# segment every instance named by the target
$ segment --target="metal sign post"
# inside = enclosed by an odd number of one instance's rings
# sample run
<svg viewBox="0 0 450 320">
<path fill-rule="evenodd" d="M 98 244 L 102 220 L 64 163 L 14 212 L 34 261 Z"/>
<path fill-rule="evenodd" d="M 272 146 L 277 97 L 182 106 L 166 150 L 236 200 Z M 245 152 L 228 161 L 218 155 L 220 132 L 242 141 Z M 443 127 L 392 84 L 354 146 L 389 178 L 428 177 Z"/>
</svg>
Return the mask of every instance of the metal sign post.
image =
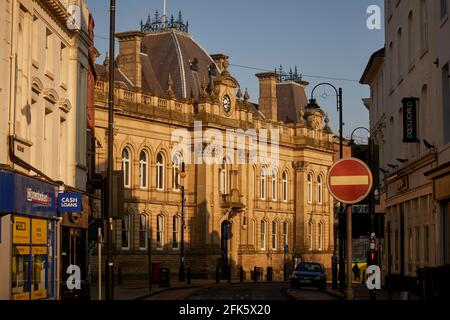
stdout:
<svg viewBox="0 0 450 320">
<path fill-rule="evenodd" d="M 341 160 L 335 163 L 329 170 L 327 181 L 329 191 L 335 199 L 343 203 L 348 204 L 346 212 L 346 224 L 347 232 L 346 247 L 347 269 L 347 281 L 345 291 L 345 297 L 348 301 L 353 299 L 352 276 L 352 264 L 353 260 L 352 253 L 352 205 L 362 201 L 368 196 L 372 188 L 373 182 L 373 177 L 371 171 L 365 163 L 357 159 L 351 158 Z"/>
</svg>

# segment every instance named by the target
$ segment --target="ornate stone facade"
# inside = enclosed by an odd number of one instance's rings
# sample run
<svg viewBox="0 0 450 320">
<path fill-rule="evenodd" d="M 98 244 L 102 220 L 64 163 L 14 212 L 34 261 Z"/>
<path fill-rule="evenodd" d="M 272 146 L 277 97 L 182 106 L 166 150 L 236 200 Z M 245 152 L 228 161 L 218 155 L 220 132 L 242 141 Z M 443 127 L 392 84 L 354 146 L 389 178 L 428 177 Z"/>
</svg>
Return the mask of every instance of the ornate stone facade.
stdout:
<svg viewBox="0 0 450 320">
<path fill-rule="evenodd" d="M 123 220 L 115 223 L 115 259 L 124 276 L 146 274 L 148 269 L 147 232 L 151 234 L 152 262 L 171 268 L 172 273 L 178 273 L 180 255 L 181 195 L 176 186 L 176 174 L 179 162 L 173 158 L 174 136 L 183 129 L 194 137 L 194 130 L 200 121 L 204 137 L 212 129 L 226 137 L 226 130 L 268 130 L 270 137 L 279 129 L 279 163 L 273 172 L 260 164 L 237 164 L 238 152 L 220 164 L 186 164 L 187 177 L 183 180 L 186 192 L 185 211 L 185 245 L 186 266 L 198 277 L 214 277 L 217 267 L 229 263 L 235 276 L 242 265 L 248 280 L 254 267 L 273 268 L 275 279 L 282 279 L 284 262 L 292 269 L 294 258 L 322 262 L 329 270 L 333 245 L 333 220 L 332 199 L 327 190 L 326 175 L 335 155 L 333 135 L 324 121 L 324 113 L 320 110 L 305 110 L 306 97 L 302 105 L 290 105 L 301 110 L 299 123 L 286 123 L 277 120 L 278 99 L 287 97 L 276 96 L 280 85 L 288 85 L 303 97 L 306 81 L 280 83 L 276 73 L 259 74 L 260 86 L 259 106 L 251 103 L 248 91 L 243 95 L 238 82 L 228 71 L 228 57 L 224 55 L 209 55 L 187 34 L 174 29 L 117 34 L 121 45 L 116 72 L 116 100 L 114 150 L 115 170 L 125 170 L 125 186 L 126 210 Z M 108 88 L 106 66 L 98 66 L 99 80 L 96 87 L 95 129 L 97 142 L 97 172 L 106 172 L 107 140 Z M 180 45 L 176 51 L 165 55 L 149 50 L 158 43 L 159 52 L 165 52 L 169 39 Z M 231 237 L 225 237 L 226 228 L 231 225 Z M 157 69 L 171 60 L 175 65 Z M 225 155 L 236 149 L 225 147 Z M 243 157 L 248 160 L 251 154 L 247 152 Z M 289 251 L 283 254 L 286 243 Z M 195 151 L 190 145 L 186 150 Z"/>
</svg>

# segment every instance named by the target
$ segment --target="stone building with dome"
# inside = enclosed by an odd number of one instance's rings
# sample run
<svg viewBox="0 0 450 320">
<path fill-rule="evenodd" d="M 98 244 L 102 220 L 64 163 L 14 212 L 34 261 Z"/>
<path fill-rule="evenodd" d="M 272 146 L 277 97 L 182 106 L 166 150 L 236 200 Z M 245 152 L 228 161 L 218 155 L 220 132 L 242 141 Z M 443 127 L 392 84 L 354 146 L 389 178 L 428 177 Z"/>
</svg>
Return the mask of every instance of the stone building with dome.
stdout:
<svg viewBox="0 0 450 320">
<path fill-rule="evenodd" d="M 117 33 L 120 48 L 115 64 L 115 111 L 114 158 L 116 170 L 124 170 L 125 208 L 122 219 L 114 223 L 114 260 L 124 276 L 146 275 L 148 271 L 148 246 L 151 246 L 151 261 L 178 273 L 180 263 L 181 230 L 184 226 L 185 267 L 190 268 L 194 277 L 214 278 L 217 268 L 231 267 L 234 277 L 242 266 L 248 280 L 255 267 L 263 268 L 265 276 L 269 267 L 274 270 L 274 279 L 282 279 L 284 266 L 291 270 L 297 260 L 322 262 L 330 273 L 333 248 L 333 201 L 327 189 L 326 176 L 335 154 L 335 138 L 328 124 L 329 118 L 321 109 L 307 108 L 306 88 L 308 84 L 295 73 L 288 75 L 271 72 L 257 74 L 260 86 L 258 103 L 253 103 L 249 92 L 240 88 L 239 81 L 228 71 L 229 57 L 224 54 L 209 54 L 188 34 L 188 25 L 179 14 L 178 18 L 165 21 L 157 15 L 141 25 L 141 30 Z M 183 152 L 174 152 L 174 133 L 180 130 L 194 134 L 199 122 L 203 133 L 213 130 L 226 136 L 226 130 L 260 131 L 266 129 L 271 137 L 279 131 L 279 160 L 276 166 L 257 163 L 238 164 L 236 153 L 225 145 L 223 162 L 211 164 L 189 162 Z M 105 172 L 107 168 L 108 66 L 106 62 L 97 66 L 98 80 L 96 86 L 95 133 L 97 142 L 96 157 L 97 172 Z M 185 188 L 184 225 L 182 220 L 182 204 L 179 183 Z M 177 174 L 182 166 L 185 161 L 186 177 L 180 181 Z M 251 153 L 247 152 L 242 156 L 248 160 Z M 194 146 L 189 146 L 187 150 L 194 152 Z"/>
</svg>

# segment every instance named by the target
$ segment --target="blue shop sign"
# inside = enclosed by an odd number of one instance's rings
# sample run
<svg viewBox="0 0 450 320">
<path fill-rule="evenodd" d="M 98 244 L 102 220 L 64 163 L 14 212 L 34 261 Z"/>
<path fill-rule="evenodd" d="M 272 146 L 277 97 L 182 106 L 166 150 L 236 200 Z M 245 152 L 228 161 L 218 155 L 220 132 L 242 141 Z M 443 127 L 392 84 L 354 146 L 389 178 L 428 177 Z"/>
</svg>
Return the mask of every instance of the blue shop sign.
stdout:
<svg viewBox="0 0 450 320">
<path fill-rule="evenodd" d="M 56 186 L 44 182 L 30 177 L 5 171 L 0 171 L 0 213 L 11 214 L 21 214 L 46 218 L 51 218 L 57 216 L 56 197 Z"/>
<path fill-rule="evenodd" d="M 78 193 L 60 193 L 58 196 L 58 210 L 60 213 L 67 212 L 81 212 L 82 210 L 82 195 Z"/>
</svg>

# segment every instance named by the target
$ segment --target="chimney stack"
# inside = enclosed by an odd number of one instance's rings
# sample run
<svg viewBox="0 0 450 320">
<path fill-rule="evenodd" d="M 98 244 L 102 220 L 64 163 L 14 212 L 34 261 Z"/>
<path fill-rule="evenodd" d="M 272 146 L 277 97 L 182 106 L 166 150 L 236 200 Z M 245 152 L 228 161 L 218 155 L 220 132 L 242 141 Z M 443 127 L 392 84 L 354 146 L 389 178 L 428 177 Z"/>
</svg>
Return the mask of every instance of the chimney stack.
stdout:
<svg viewBox="0 0 450 320">
<path fill-rule="evenodd" d="M 118 38 L 120 46 L 119 49 L 119 54 L 118 65 L 121 70 L 128 78 L 132 82 L 136 88 L 141 89 L 142 85 L 142 75 L 141 52 L 141 48 L 142 40 L 144 33 L 137 31 L 131 31 L 129 32 L 117 33 L 116 36 Z"/>
<path fill-rule="evenodd" d="M 269 72 L 265 73 L 260 73 L 255 76 L 259 78 L 260 87 L 259 102 L 259 110 L 265 115 L 266 119 L 274 121 L 278 121 L 277 98 L 277 89 L 276 87 L 278 75 L 274 72 Z"/>
</svg>

